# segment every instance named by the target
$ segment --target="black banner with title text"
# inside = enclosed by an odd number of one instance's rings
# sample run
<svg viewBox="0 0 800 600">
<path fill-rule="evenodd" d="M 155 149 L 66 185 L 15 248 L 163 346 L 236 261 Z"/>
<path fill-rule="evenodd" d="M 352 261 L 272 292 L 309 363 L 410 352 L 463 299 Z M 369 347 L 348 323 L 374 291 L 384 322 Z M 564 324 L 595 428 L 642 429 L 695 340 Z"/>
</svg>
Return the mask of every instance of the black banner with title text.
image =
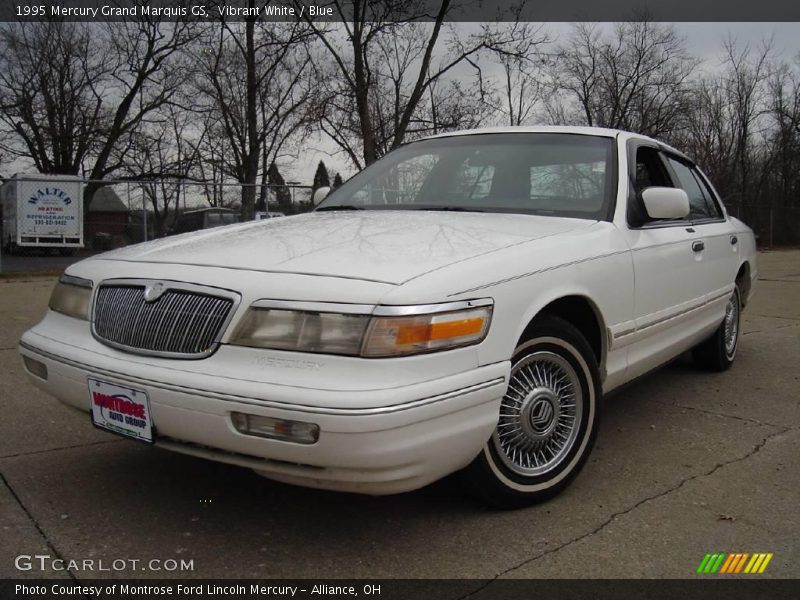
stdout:
<svg viewBox="0 0 800 600">
<path fill-rule="evenodd" d="M 0 4 L 0 21 L 38 21 L 57 19 L 73 21 L 184 20 L 217 21 L 244 21 L 249 19 L 279 22 L 306 20 L 329 22 L 352 21 L 356 15 L 362 20 L 400 21 L 411 20 L 423 22 L 436 20 L 441 12 L 447 22 L 527 21 L 532 22 L 593 21 L 603 22 L 641 20 L 680 22 L 800 22 L 800 2 L 793 0 L 763 0 L 756 2 L 745 0 L 673 0 L 666 2 L 659 0 L 555 0 L 149 0 L 8 0 Z"/>
<path fill-rule="evenodd" d="M 596 600 L 627 598 L 662 600 L 700 600 L 726 600 L 735 599 L 772 600 L 795 599 L 800 597 L 800 580 L 711 578 L 700 577 L 690 580 L 520 580 L 508 579 L 486 580 L 247 580 L 126 580 L 118 579 L 0 580 L 0 597 L 4 600 L 120 600 L 133 598 L 141 600 L 185 599 L 254 600 L 261 598 L 309 600 L 317 599 L 340 600 L 355 598 L 379 598 L 383 600 L 528 600 L 532 598 L 557 598 L 561 600 L 591 599 Z"/>
</svg>

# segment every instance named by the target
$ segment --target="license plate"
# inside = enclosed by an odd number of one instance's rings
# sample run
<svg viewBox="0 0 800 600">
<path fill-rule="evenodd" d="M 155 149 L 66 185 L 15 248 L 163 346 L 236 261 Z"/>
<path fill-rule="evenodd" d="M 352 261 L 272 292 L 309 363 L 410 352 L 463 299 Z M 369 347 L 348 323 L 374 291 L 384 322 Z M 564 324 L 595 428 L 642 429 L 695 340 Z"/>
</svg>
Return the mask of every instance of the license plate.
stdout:
<svg viewBox="0 0 800 600">
<path fill-rule="evenodd" d="M 115 384 L 89 378 L 88 383 L 91 405 L 91 416 L 93 424 L 98 427 L 118 434 L 153 444 L 153 428 L 149 402 L 146 392 Z"/>
</svg>

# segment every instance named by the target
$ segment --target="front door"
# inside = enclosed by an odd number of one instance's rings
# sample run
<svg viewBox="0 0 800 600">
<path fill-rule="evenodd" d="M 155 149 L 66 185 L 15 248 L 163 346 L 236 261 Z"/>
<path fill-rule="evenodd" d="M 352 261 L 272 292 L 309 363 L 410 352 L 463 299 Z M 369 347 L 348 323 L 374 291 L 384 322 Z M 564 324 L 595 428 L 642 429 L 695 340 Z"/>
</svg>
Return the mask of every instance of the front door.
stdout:
<svg viewBox="0 0 800 600">
<path fill-rule="evenodd" d="M 640 194 L 646 187 L 655 186 L 676 187 L 661 151 L 655 146 L 638 143 L 631 153 L 631 180 L 635 183 L 629 201 L 627 240 L 632 252 L 635 282 L 633 326 L 619 341 L 628 346 L 628 378 L 636 377 L 660 365 L 685 348 L 691 322 L 696 310 L 705 303 L 706 285 L 704 281 L 704 245 L 702 232 L 693 227 L 690 219 L 668 220 L 651 220 L 646 216 Z"/>
</svg>

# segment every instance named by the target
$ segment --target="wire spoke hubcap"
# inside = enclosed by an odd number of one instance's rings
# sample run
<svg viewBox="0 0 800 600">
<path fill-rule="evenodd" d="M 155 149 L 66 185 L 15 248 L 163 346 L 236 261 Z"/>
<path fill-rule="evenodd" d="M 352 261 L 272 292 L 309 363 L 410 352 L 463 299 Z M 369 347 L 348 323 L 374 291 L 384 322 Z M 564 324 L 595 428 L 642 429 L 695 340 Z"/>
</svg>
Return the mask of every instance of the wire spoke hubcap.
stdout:
<svg viewBox="0 0 800 600">
<path fill-rule="evenodd" d="M 724 338 L 726 354 L 730 357 L 733 353 L 737 344 L 739 325 L 739 307 L 735 293 L 729 300 L 726 306 L 724 324 Z"/>
<path fill-rule="evenodd" d="M 583 417 L 582 392 L 579 378 L 573 366 L 563 357 L 552 352 L 540 351 L 525 357 L 512 367 L 508 389 L 501 403 L 498 425 L 493 435 L 493 444 L 504 465 L 520 475 L 533 476 L 544 474 L 560 464 L 573 446 Z"/>
</svg>

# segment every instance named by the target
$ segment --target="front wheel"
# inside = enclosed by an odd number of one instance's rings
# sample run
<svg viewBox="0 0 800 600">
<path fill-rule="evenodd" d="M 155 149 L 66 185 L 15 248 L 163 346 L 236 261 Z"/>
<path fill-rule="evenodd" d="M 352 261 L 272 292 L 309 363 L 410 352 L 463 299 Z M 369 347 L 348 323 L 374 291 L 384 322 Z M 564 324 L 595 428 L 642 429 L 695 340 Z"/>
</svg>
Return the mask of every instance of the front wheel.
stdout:
<svg viewBox="0 0 800 600">
<path fill-rule="evenodd" d="M 501 402 L 497 427 L 480 454 L 461 474 L 468 489 L 482 501 L 500 508 L 516 508 L 550 498 L 567 486 L 586 461 L 593 445 L 598 426 L 598 406 L 601 393 L 598 365 L 595 356 L 583 335 L 567 321 L 550 315 L 541 315 L 531 326 L 525 339 L 516 349 L 513 357 L 508 388 Z"/>
</svg>

